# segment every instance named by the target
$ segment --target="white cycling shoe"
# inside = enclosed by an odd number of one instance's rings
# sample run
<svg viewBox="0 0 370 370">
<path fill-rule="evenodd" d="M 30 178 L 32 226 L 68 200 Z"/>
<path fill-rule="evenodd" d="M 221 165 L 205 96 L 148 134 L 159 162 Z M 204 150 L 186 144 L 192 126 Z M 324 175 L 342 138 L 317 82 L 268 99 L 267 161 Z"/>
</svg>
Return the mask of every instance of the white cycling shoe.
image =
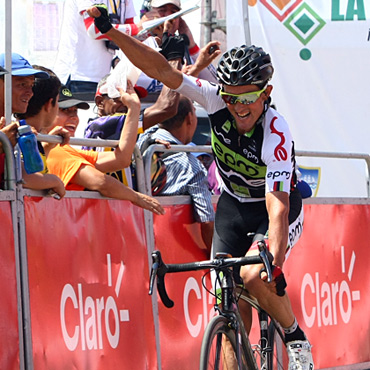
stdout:
<svg viewBox="0 0 370 370">
<path fill-rule="evenodd" d="M 296 341 L 292 341 L 287 343 L 287 350 L 289 358 L 289 370 L 314 370 L 314 365 L 311 351 L 311 347 L 310 343 L 306 340 L 302 341 L 298 340 Z"/>
</svg>

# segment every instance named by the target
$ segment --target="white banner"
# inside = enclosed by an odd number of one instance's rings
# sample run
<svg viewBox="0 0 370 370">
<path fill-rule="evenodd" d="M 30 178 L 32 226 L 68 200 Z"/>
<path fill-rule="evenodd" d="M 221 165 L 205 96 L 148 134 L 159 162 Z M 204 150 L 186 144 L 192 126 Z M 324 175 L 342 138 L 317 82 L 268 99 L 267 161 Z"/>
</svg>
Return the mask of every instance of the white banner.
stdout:
<svg viewBox="0 0 370 370">
<path fill-rule="evenodd" d="M 249 0 L 249 15 L 251 38 L 251 43 L 263 47 L 272 57 L 275 73 L 271 82 L 274 87 L 272 94 L 273 102 L 289 123 L 296 143 L 296 150 L 331 152 L 360 153 L 369 153 L 370 132 L 369 127 L 370 107 L 368 90 L 370 83 L 370 2 L 363 0 L 280 0 Z M 366 177 L 366 164 L 363 160 L 331 159 L 298 157 L 298 164 L 308 169 L 313 168 L 319 176 L 319 186 L 315 195 L 322 197 L 350 197 L 367 196 Z"/>
</svg>

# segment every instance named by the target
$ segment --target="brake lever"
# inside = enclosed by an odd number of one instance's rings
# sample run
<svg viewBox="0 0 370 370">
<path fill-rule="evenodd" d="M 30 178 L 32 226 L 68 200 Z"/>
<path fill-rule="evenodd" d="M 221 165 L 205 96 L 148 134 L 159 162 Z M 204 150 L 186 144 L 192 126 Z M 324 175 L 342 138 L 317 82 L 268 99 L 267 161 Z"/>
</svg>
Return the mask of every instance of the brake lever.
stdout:
<svg viewBox="0 0 370 370">
<path fill-rule="evenodd" d="M 261 258 L 265 268 L 267 275 L 267 282 L 269 283 L 273 281 L 272 270 L 271 271 L 272 257 L 273 259 L 272 254 L 268 252 L 266 246 L 265 242 L 262 240 L 257 242 L 257 246 L 258 244 L 260 258 Z"/>
</svg>

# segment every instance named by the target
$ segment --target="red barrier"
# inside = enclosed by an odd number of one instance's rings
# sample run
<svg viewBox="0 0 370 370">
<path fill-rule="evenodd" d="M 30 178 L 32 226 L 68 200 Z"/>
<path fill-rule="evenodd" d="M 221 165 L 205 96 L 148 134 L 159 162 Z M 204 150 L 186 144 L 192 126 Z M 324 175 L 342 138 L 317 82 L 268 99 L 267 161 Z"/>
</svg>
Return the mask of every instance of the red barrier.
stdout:
<svg viewBox="0 0 370 370">
<path fill-rule="evenodd" d="M 31 318 L 34 360 L 34 369 L 113 369 L 117 368 L 134 369 L 157 369 L 154 329 L 150 296 L 148 294 L 148 268 L 143 211 L 126 201 L 83 199 L 65 199 L 58 201 L 48 198 L 25 198 L 26 227 L 28 250 Z"/>
<path fill-rule="evenodd" d="M 294 248 L 286 264 L 289 294 L 296 314 L 300 323 L 307 333 L 313 345 L 313 352 L 316 368 L 323 368 L 361 363 L 370 361 L 370 322 L 369 318 L 370 294 L 369 282 L 370 278 L 370 271 L 368 266 L 370 231 L 369 225 L 370 215 L 370 205 L 306 205 L 303 237 Z"/>
<path fill-rule="evenodd" d="M 313 346 L 315 368 L 322 368 L 340 366 L 370 361 L 370 323 L 367 310 L 370 304 L 368 258 L 370 207 L 366 205 L 305 205 L 305 220 L 303 236 L 291 253 L 285 267 L 288 283 L 288 289 L 294 310 L 300 324 L 307 334 Z M 166 277 L 166 284 L 169 295 L 175 302 L 174 308 L 168 309 L 159 301 L 159 310 L 163 369 L 168 370 L 176 368 L 187 369 L 198 368 L 201 339 L 205 325 L 213 314 L 212 297 L 201 288 L 202 272 L 172 274 Z M 156 217 L 155 222 L 156 247 L 161 250 L 165 263 L 179 263 L 205 259 L 207 255 L 199 250 L 195 242 L 199 235 L 199 226 L 192 221 L 190 205 L 168 207 L 165 217 Z M 255 325 L 250 338 L 254 344 L 258 338 Z"/>
<path fill-rule="evenodd" d="M 29 266 L 31 321 L 33 339 L 34 367 L 38 369 L 84 368 L 93 369 L 111 369 L 121 367 L 129 369 L 157 369 L 157 365 L 151 302 L 148 293 L 148 268 L 143 215 L 142 210 L 121 200 L 65 199 L 59 202 L 49 198 L 25 198 L 25 207 Z M 293 249 L 285 268 L 292 305 L 299 321 L 312 343 L 316 368 L 340 366 L 370 361 L 370 331 L 367 308 L 370 302 L 369 288 L 370 274 L 367 268 L 367 251 L 369 232 L 370 207 L 366 205 L 305 205 L 305 220 L 303 237 Z M 159 302 L 159 321 L 162 369 L 192 370 L 198 367 L 201 340 L 205 326 L 213 314 L 213 298 L 202 286 L 203 271 L 193 273 L 171 274 L 166 279 L 168 293 L 175 303 L 174 309 L 167 309 Z M 166 206 L 166 216 L 155 216 L 154 225 L 156 248 L 161 250 L 164 260 L 169 263 L 189 262 L 208 258 L 205 249 L 200 249 L 201 238 L 199 225 L 193 221 L 191 205 Z M 5 238 L 12 238 L 11 231 Z"/>
<path fill-rule="evenodd" d="M 1 293 L 0 306 L 0 369 L 19 369 L 19 346 L 18 323 L 16 273 L 15 263 L 14 242 L 13 229 L 11 213 L 10 202 L 4 202 L 0 201 L 0 218 L 1 222 L 0 243 L 0 289 Z"/>
</svg>

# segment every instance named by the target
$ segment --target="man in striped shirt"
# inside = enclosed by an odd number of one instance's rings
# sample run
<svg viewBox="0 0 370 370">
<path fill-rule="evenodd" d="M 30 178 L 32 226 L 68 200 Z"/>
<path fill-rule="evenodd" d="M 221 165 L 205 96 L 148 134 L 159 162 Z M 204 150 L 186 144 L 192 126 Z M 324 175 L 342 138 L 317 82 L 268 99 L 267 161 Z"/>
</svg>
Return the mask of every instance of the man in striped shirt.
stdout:
<svg viewBox="0 0 370 370">
<path fill-rule="evenodd" d="M 159 195 L 190 195 L 194 209 L 194 214 L 196 221 L 201 223 L 201 231 L 203 240 L 208 250 L 211 250 L 214 221 L 214 210 L 211 199 L 211 193 L 208 187 L 207 175 L 207 171 L 198 159 L 190 153 L 182 152 L 178 152 L 168 156 L 163 159 L 166 167 L 167 179 L 166 183 Z M 194 107 L 191 101 L 184 96 L 180 96 L 177 115 L 172 118 L 165 121 L 147 130 L 139 137 L 138 144 L 140 148 L 148 138 L 165 140 L 171 143 L 185 145 L 191 142 L 197 126 L 197 119 Z"/>
</svg>

